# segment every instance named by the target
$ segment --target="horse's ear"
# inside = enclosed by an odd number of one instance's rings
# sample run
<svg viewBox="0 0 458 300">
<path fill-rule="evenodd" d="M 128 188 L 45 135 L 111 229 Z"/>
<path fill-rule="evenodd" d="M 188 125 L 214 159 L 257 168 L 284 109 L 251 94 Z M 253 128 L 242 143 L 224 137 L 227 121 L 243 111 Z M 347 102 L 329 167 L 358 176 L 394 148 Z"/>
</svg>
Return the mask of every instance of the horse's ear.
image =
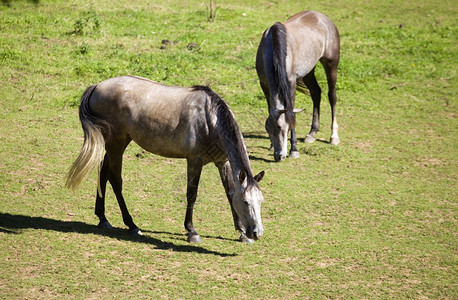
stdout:
<svg viewBox="0 0 458 300">
<path fill-rule="evenodd" d="M 258 182 L 260 182 L 263 178 L 265 174 L 264 170 L 263 172 L 262 170 L 261 172 L 254 176 L 254 179 Z"/>
<path fill-rule="evenodd" d="M 242 186 L 243 186 L 246 180 L 246 178 L 247 174 L 246 174 L 245 170 L 244 171 L 243 168 L 239 174 L 239 181 Z"/>
</svg>

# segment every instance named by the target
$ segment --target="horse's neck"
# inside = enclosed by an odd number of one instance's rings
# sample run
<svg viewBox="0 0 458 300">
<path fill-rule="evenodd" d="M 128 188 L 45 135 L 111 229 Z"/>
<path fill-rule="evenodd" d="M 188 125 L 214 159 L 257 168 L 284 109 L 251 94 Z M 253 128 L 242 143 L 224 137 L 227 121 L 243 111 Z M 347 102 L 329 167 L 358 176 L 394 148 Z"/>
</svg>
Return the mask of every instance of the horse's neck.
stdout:
<svg viewBox="0 0 458 300">
<path fill-rule="evenodd" d="M 248 176 L 252 176 L 250 167 L 248 154 L 246 150 L 245 145 L 242 134 L 240 132 L 235 122 L 232 126 L 228 124 L 227 120 L 220 120 L 219 125 L 218 132 L 220 141 L 225 150 L 228 159 L 231 166 L 232 171 L 234 178 L 234 180 L 238 182 L 239 176 L 242 170 L 246 172 Z"/>
<path fill-rule="evenodd" d="M 241 182 L 239 182 L 240 173 L 243 171 L 247 173 L 250 172 L 250 167 L 248 163 L 245 162 L 248 161 L 248 156 L 245 151 L 245 153 L 239 153 L 238 155 L 234 155 L 233 153 L 229 154 L 228 152 L 228 159 L 231 166 L 233 178 L 234 178 L 235 183 L 241 185 Z M 246 160 L 241 157 L 242 155 L 246 156 Z"/>
</svg>

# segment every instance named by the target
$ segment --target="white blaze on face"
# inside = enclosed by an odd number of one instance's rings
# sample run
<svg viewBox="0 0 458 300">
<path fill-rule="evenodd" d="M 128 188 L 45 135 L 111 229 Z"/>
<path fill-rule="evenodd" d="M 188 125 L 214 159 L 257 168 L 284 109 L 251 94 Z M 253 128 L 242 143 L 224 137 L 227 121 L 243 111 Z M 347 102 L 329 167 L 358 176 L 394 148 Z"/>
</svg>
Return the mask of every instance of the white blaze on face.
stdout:
<svg viewBox="0 0 458 300">
<path fill-rule="evenodd" d="M 262 192 L 256 187 L 251 187 L 240 193 L 236 193 L 234 196 L 234 208 L 239 216 L 247 232 L 246 233 L 249 237 L 260 238 L 263 234 L 263 228 L 261 218 L 261 204 L 263 200 Z"/>
<path fill-rule="evenodd" d="M 279 116 L 277 123 L 279 127 L 279 133 L 278 137 L 280 141 L 281 150 L 280 154 L 284 157 L 286 157 L 287 153 L 287 141 L 289 128 L 289 124 L 286 122 L 286 118 L 284 113 Z"/>
<path fill-rule="evenodd" d="M 265 125 L 266 131 L 268 132 L 272 145 L 274 149 L 274 156 L 276 160 L 283 160 L 287 155 L 288 135 L 289 129 L 289 125 L 286 121 L 284 113 L 279 114 L 279 112 L 275 111 L 274 115 L 270 115 L 267 119 Z"/>
<path fill-rule="evenodd" d="M 261 215 L 261 205 L 263 201 L 263 197 L 262 192 L 256 187 L 254 187 L 248 190 L 246 194 L 248 194 L 246 198 L 249 203 L 251 202 L 251 205 L 249 205 L 249 213 L 252 220 L 254 220 L 255 224 L 253 228 L 258 239 L 260 237 L 263 235 L 263 229 Z"/>
<path fill-rule="evenodd" d="M 283 157 L 286 157 L 287 155 L 287 150 L 288 138 L 288 134 L 289 126 L 286 126 L 286 129 L 282 130 L 282 131 L 279 137 L 281 140 L 281 144 L 280 142 L 281 147 L 281 151 L 280 155 Z"/>
</svg>

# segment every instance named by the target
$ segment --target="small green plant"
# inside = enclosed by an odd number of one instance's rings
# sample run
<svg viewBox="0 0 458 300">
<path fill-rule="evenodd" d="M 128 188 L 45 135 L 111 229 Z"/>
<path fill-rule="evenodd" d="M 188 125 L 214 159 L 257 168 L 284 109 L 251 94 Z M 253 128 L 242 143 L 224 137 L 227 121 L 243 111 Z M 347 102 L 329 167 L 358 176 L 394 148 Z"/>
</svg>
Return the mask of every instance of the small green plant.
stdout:
<svg viewBox="0 0 458 300">
<path fill-rule="evenodd" d="M 85 43 L 81 44 L 78 48 L 77 53 L 84 55 L 88 53 L 89 53 L 90 47 L 88 43 Z"/>
<path fill-rule="evenodd" d="M 75 21 L 73 31 L 70 33 L 77 35 L 86 35 L 93 32 L 97 32 L 99 30 L 101 23 L 101 21 L 95 10 L 89 10 L 89 11 L 82 13 L 81 17 Z"/>
</svg>

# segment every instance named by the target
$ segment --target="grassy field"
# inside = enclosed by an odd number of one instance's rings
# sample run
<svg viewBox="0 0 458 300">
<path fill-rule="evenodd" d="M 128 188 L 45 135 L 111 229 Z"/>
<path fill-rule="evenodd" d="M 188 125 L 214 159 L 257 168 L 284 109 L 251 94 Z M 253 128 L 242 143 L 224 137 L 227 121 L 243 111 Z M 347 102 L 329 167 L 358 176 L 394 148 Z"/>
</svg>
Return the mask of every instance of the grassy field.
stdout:
<svg viewBox="0 0 458 300">
<path fill-rule="evenodd" d="M 252 299 L 377 299 L 458 299 L 457 206 L 458 147 L 457 96 L 458 27 L 456 2 L 446 0 L 414 1 L 342 1 L 217 1 L 216 20 L 208 22 L 208 1 L 57 0 L 25 1 L 3 0 L 0 9 L 0 299 L 78 298 L 90 299 L 165 298 L 178 299 L 215 298 Z M 124 194 L 134 220 L 146 235 L 139 238 L 128 237 L 112 190 L 107 191 L 107 215 L 115 229 L 100 231 L 93 211 L 96 187 L 95 171 L 75 194 L 64 188 L 64 175 L 80 150 L 83 135 L 76 110 L 85 87 L 111 77 L 126 74 L 139 75 L 173 85 L 208 84 L 229 103 L 243 132 L 254 172 L 267 171 L 261 186 L 265 199 L 262 209 L 265 236 L 252 245 L 238 243 L 230 211 L 216 168 L 210 165 L 204 169 L 195 212 L 195 225 L 204 242 L 188 245 L 183 225 L 186 203 L 186 162 L 153 156 L 132 143 L 126 152 L 124 166 Z M 341 32 L 342 47 L 338 84 L 338 118 L 341 143 L 337 148 L 326 143 L 330 135 L 330 115 L 323 69 L 317 68 L 323 95 L 321 131 L 315 144 L 299 143 L 300 157 L 275 164 L 263 126 L 268 110 L 254 68 L 256 48 L 264 28 L 306 8 L 321 11 L 333 19 Z M 310 97 L 298 94 L 296 106 L 307 110 L 298 116 L 297 136 L 302 142 L 310 127 L 312 107 Z M 187 45 L 193 42 L 199 46 L 188 51 Z M 164 39 L 173 42 L 160 50 Z"/>
</svg>

